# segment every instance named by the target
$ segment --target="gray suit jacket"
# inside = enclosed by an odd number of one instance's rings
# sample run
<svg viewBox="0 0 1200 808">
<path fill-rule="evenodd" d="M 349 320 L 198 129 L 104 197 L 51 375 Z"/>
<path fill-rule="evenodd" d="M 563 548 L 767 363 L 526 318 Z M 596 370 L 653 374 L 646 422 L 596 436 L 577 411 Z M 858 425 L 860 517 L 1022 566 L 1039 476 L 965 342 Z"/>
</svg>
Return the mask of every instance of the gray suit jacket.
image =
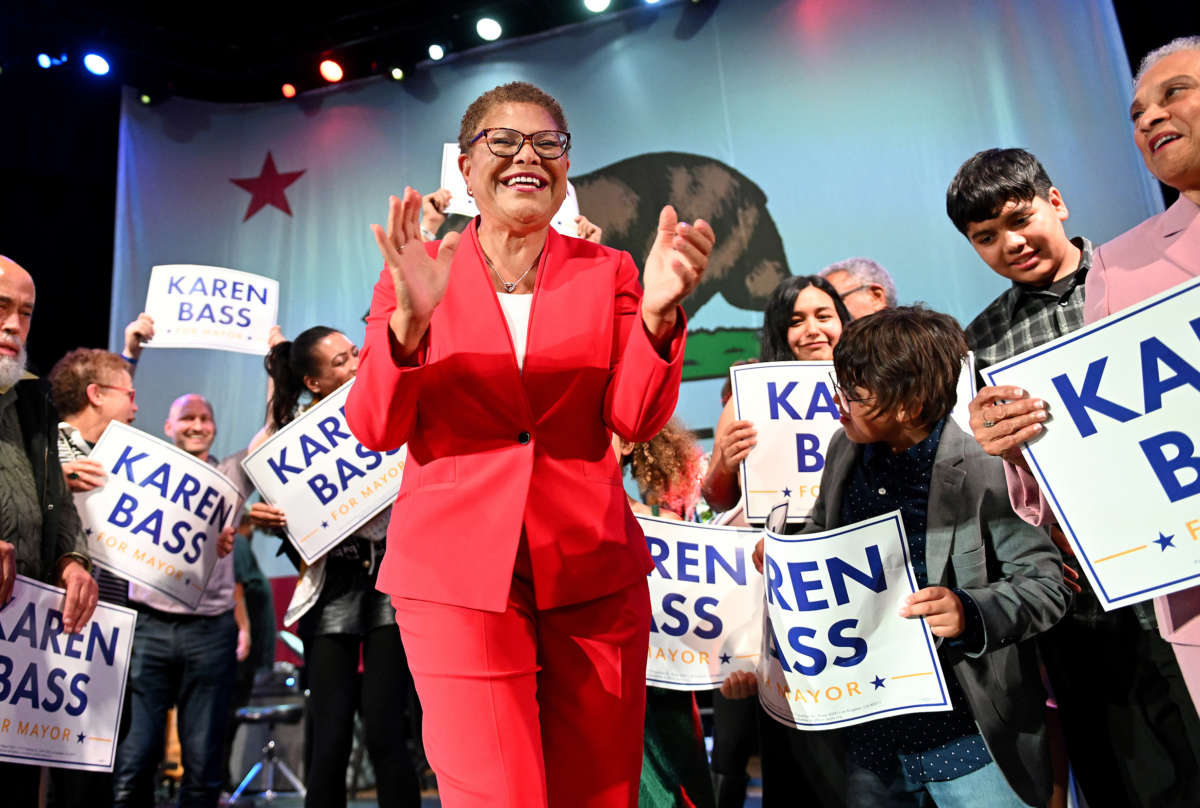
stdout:
<svg viewBox="0 0 1200 808">
<path fill-rule="evenodd" d="M 927 511 L 926 556 L 929 584 L 961 588 L 978 604 L 986 634 L 983 652 L 971 655 L 943 647 L 941 655 L 961 684 L 989 751 L 1015 792 L 1030 805 L 1044 805 L 1051 795 L 1052 779 L 1044 722 L 1045 701 L 1035 644 L 1027 641 L 1053 626 L 1065 614 L 1071 594 L 1064 581 L 1060 554 L 1044 532 L 1020 520 L 1011 509 L 1001 460 L 984 453 L 977 443 L 948 419 L 935 457 Z M 840 507 L 847 480 L 863 449 L 840 432 L 830 441 L 820 492 L 805 533 L 841 526 Z"/>
</svg>

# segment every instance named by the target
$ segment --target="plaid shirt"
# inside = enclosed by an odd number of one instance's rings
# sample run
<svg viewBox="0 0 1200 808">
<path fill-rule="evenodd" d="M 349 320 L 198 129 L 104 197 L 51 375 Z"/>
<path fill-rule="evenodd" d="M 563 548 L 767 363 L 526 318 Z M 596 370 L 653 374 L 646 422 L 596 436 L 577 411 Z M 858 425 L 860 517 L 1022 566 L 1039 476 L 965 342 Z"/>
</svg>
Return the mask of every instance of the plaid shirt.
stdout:
<svg viewBox="0 0 1200 808">
<path fill-rule="evenodd" d="M 1084 323 L 1084 281 L 1092 263 L 1093 248 L 1090 240 L 1076 236 L 1070 241 L 1081 250 L 1080 266 L 1070 275 L 1042 288 L 1016 283 L 993 301 L 972 321 L 965 331 L 968 345 L 975 354 L 976 368 L 984 368 L 1000 362 L 1081 328 Z M 1078 622 L 1097 624 L 1105 621 L 1104 612 L 1075 558 L 1065 557 L 1064 561 L 1081 573 L 1078 581 L 1083 591 L 1076 596 L 1069 617 Z M 1156 628 L 1152 602 L 1133 604 L 1132 609 L 1144 629 Z M 979 374 L 979 386 L 986 384 Z"/>
<path fill-rule="evenodd" d="M 1086 238 L 1076 237 L 1070 241 L 1082 251 L 1077 271 L 1045 287 L 1040 288 L 1014 282 L 1011 287 L 990 303 L 965 329 L 968 345 L 975 354 L 976 368 L 984 368 L 1036 347 L 1080 328 L 1084 322 L 1084 282 L 1092 262 L 1093 245 Z M 978 381 L 982 387 L 984 382 L 980 374 Z"/>
</svg>

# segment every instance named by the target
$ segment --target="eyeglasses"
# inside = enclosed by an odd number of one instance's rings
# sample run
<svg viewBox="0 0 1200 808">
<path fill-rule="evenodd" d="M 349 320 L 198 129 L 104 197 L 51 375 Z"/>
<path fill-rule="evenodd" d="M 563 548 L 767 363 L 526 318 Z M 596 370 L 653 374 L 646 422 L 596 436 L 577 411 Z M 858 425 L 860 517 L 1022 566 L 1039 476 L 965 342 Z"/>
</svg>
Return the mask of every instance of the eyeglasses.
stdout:
<svg viewBox="0 0 1200 808">
<path fill-rule="evenodd" d="M 853 396 L 847 393 L 845 389 L 837 382 L 833 374 L 829 372 L 828 376 L 833 394 L 845 404 L 855 403 L 856 404 L 862 404 L 875 399 L 874 395 L 859 397 Z"/>
<path fill-rule="evenodd" d="M 844 301 L 849 296 L 860 291 L 866 290 L 870 288 L 871 284 L 862 284 L 844 292 L 840 292 L 838 295 L 840 299 Z"/>
<path fill-rule="evenodd" d="M 98 387 L 107 389 L 116 390 L 125 393 L 128 397 L 131 403 L 135 403 L 136 389 L 134 388 L 128 388 L 120 386 L 96 383 Z"/>
<path fill-rule="evenodd" d="M 528 140 L 537 155 L 545 159 L 558 159 L 569 149 L 570 136 L 568 132 L 553 130 L 542 131 L 527 135 L 513 129 L 505 128 L 484 128 L 467 145 L 472 145 L 483 137 L 489 149 L 497 157 L 511 157 L 517 155 Z"/>
</svg>

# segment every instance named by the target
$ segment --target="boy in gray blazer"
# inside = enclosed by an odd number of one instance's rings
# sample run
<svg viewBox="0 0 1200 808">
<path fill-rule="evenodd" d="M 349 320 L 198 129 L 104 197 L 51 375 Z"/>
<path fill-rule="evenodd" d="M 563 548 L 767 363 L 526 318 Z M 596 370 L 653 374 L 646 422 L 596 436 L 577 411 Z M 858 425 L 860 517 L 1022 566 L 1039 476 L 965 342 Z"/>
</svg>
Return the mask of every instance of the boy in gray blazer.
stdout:
<svg viewBox="0 0 1200 808">
<path fill-rule="evenodd" d="M 1054 625 L 1067 609 L 1070 597 L 1058 551 L 1045 533 L 1022 522 L 1010 509 L 1001 461 L 988 455 L 948 417 L 956 398 L 956 384 L 967 349 L 962 330 L 952 318 L 917 306 L 882 311 L 849 324 L 835 349 L 836 392 L 844 429 L 830 443 L 819 497 L 805 532 L 822 531 L 900 509 L 920 590 L 909 596 L 900 614 L 925 620 L 936 637 L 952 698 L 953 711 L 887 718 L 847 728 L 849 806 L 917 806 L 929 797 L 940 807 L 1045 805 L 1051 794 L 1051 771 L 1045 734 L 1044 701 L 1035 645 L 1028 640 Z"/>
</svg>

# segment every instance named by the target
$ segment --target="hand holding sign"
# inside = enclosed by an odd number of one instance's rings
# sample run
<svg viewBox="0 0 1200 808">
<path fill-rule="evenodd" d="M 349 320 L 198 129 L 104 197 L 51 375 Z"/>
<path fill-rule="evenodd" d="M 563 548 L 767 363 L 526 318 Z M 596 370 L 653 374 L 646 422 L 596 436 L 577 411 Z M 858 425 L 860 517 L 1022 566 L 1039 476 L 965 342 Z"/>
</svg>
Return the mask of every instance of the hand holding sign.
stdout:
<svg viewBox="0 0 1200 808">
<path fill-rule="evenodd" d="M 101 464 L 88 458 L 81 458 L 76 460 L 66 461 L 61 464 L 68 488 L 73 492 L 81 492 L 91 490 L 103 485 L 107 477 Z"/>
<path fill-rule="evenodd" d="M 63 629 L 69 634 L 78 633 L 84 624 L 90 620 L 98 602 L 98 586 L 96 581 L 86 569 L 77 560 L 69 559 L 63 564 L 59 574 L 60 585 L 66 590 L 62 610 Z"/>
<path fill-rule="evenodd" d="M 924 588 L 905 597 L 904 604 L 899 611 L 900 616 L 908 618 L 923 617 L 932 634 L 939 637 L 952 638 L 960 636 L 965 629 L 965 611 L 961 600 L 950 588 L 939 586 Z"/>
<path fill-rule="evenodd" d="M 15 548 L 13 544 L 0 540 L 0 608 L 7 604 L 12 594 L 16 574 L 15 565 Z"/>
<path fill-rule="evenodd" d="M 438 190 L 426 195 L 422 198 L 420 227 L 423 237 L 426 232 L 436 234 L 446 219 L 446 209 L 452 197 L 451 191 L 445 188 L 439 188 Z"/>
<path fill-rule="evenodd" d="M 143 344 L 153 339 L 154 335 L 154 320 L 148 313 L 142 312 L 124 328 L 124 357 L 135 360 L 139 358 L 143 348 Z"/>
<path fill-rule="evenodd" d="M 422 201 L 420 193 L 406 186 L 402 200 L 394 196 L 389 197 L 389 215 L 387 231 L 372 223 L 371 228 L 392 280 L 396 298 L 396 308 L 392 315 L 390 326 L 400 346 L 402 355 L 412 355 L 426 331 L 434 310 L 444 295 L 448 284 L 450 267 L 461 237 L 456 233 L 449 234 L 441 241 L 436 259 L 431 259 L 422 246 L 419 218 Z"/>
<path fill-rule="evenodd" d="M 1042 431 L 1047 415 L 1045 402 L 1039 399 L 1030 398 L 1028 393 L 1019 387 L 992 387 L 984 387 L 970 403 L 970 428 L 981 447 L 989 454 L 1000 457 L 1010 463 L 1028 468 L 1021 454 L 1021 446 Z"/>
</svg>

